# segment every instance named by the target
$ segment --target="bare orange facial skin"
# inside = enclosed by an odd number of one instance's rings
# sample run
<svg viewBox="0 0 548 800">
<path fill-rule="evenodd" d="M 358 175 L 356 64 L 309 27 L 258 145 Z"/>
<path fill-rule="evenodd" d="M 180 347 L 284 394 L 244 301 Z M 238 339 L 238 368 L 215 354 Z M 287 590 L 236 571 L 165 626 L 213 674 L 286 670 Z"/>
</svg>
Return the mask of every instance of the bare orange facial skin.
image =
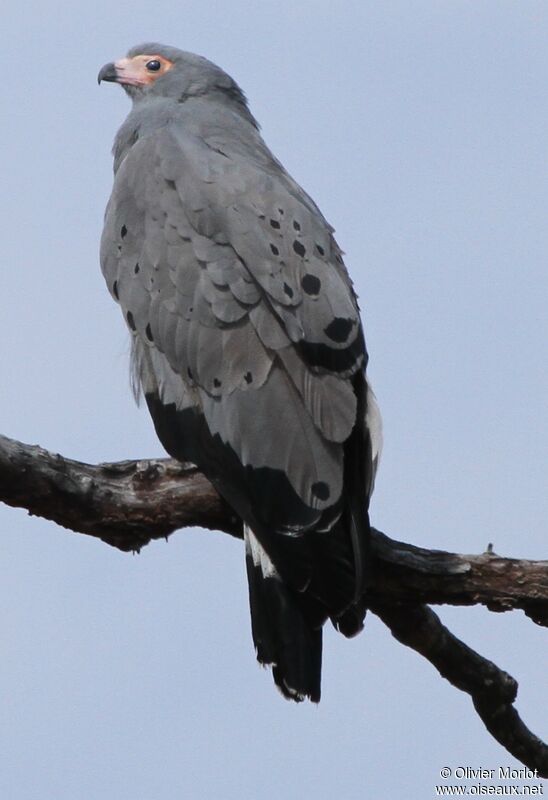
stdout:
<svg viewBox="0 0 548 800">
<path fill-rule="evenodd" d="M 168 71 L 173 67 L 173 62 L 157 54 L 143 55 L 138 55 L 131 58 L 123 58 L 115 62 L 115 66 L 117 75 L 117 82 L 124 85 L 141 86 L 148 86 Z"/>
</svg>

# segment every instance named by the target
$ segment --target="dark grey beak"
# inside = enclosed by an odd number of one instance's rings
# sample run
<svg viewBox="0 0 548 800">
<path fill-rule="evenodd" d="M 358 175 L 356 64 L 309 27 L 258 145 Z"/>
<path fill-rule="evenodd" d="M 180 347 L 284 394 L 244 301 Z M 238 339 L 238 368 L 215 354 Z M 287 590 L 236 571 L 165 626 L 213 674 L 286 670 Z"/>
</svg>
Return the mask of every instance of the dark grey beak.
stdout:
<svg viewBox="0 0 548 800">
<path fill-rule="evenodd" d="M 117 82 L 118 78 L 118 74 L 114 63 L 111 62 L 104 65 L 101 69 L 98 75 L 98 81 L 99 85 L 102 81 Z"/>
</svg>

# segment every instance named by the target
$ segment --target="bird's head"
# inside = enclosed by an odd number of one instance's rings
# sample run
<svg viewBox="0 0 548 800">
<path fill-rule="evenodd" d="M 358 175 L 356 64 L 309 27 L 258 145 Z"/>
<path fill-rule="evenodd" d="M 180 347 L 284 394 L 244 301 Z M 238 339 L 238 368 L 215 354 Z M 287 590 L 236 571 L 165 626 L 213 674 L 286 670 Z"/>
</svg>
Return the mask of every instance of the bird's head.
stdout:
<svg viewBox="0 0 548 800">
<path fill-rule="evenodd" d="M 228 92 L 245 103 L 243 94 L 235 82 L 221 69 L 203 57 L 168 46 L 155 43 L 146 43 L 131 48 L 125 57 L 104 65 L 98 75 L 98 82 L 107 81 L 120 84 L 135 102 L 150 96 L 171 97 L 178 100 L 194 95 L 204 95 L 211 91 L 221 91 Z"/>
</svg>

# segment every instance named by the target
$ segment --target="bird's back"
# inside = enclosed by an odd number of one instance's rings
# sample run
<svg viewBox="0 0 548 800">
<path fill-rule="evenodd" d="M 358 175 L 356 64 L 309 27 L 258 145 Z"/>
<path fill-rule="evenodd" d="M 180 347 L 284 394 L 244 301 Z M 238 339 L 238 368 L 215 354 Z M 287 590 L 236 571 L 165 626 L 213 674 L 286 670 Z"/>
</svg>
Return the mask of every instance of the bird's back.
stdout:
<svg viewBox="0 0 548 800">
<path fill-rule="evenodd" d="M 132 334 L 135 370 L 161 441 L 172 456 L 196 463 L 244 521 L 253 630 L 259 660 L 272 665 L 276 682 L 287 697 L 320 699 L 321 627 L 330 616 L 346 636 L 358 632 L 363 622 L 368 533 L 368 504 L 376 462 L 376 404 L 364 377 L 367 357 L 356 299 L 331 228 L 310 198 L 285 171 L 265 145 L 252 118 L 237 102 L 215 92 L 180 102 L 159 100 L 138 103 L 117 137 L 115 151 L 117 171 L 102 242 L 102 268 L 113 296 L 120 304 Z"/>
</svg>

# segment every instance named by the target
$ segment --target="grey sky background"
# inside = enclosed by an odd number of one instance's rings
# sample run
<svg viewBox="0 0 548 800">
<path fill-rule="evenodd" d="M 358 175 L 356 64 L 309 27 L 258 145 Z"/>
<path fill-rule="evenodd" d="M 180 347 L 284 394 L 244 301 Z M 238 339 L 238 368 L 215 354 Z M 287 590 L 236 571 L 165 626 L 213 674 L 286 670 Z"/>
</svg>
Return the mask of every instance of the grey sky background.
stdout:
<svg viewBox="0 0 548 800">
<path fill-rule="evenodd" d="M 128 334 L 98 270 L 98 248 L 103 212 L 111 187 L 111 142 L 130 105 L 119 87 L 95 84 L 99 68 L 140 41 L 156 40 L 200 53 L 224 67 L 243 86 L 269 145 L 334 225 L 360 297 L 371 360 L 370 372 L 385 421 L 385 448 L 372 509 L 373 522 L 392 536 L 428 547 L 477 554 L 491 542 L 500 555 L 547 559 L 547 232 L 546 107 L 548 6 L 545 0 L 382 0 L 354 2 L 157 2 L 97 0 L 89 4 L 21 2 L 3 6 L 0 240 L 2 307 L 0 433 L 90 462 L 162 455 L 147 413 L 134 407 L 128 384 Z M 274 798 L 432 798 L 442 766 L 520 766 L 486 734 L 468 699 L 443 681 L 429 664 L 397 643 L 371 615 L 361 636 L 350 642 L 326 630 L 322 703 L 317 707 L 286 703 L 254 660 L 241 544 L 221 534 L 187 530 L 132 556 L 0 506 L 0 797 L 10 800 L 146 800 Z M 526 723 L 545 739 L 548 734 L 548 633 L 518 614 L 495 615 L 480 609 L 439 609 L 451 630 L 520 680 L 518 707 Z"/>
</svg>

